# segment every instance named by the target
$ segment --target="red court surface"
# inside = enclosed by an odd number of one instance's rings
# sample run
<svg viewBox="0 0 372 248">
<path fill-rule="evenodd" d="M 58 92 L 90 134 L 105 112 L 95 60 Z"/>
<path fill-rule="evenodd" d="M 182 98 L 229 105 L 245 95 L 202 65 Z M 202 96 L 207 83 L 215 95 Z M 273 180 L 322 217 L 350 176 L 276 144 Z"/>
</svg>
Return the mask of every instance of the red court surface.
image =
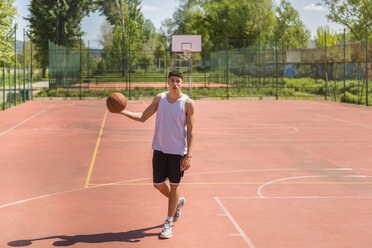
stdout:
<svg viewBox="0 0 372 248">
<path fill-rule="evenodd" d="M 180 220 L 174 224 L 172 240 L 160 240 L 158 236 L 167 212 L 167 200 L 152 187 L 151 146 L 155 115 L 145 123 L 135 122 L 123 116 L 106 112 L 105 101 L 29 101 L 0 113 L 0 169 L 1 173 L 0 222 L 0 247 L 56 247 L 61 246 L 86 247 L 200 247 L 314 248 L 368 248 L 372 247 L 372 210 L 372 108 L 321 101 L 259 100 L 254 101 L 236 100 L 222 101 L 204 100 L 196 101 L 195 143 L 192 166 L 183 179 L 181 189 L 186 201 Z M 143 111 L 150 101 L 129 101 L 127 109 L 133 111 Z"/>
</svg>

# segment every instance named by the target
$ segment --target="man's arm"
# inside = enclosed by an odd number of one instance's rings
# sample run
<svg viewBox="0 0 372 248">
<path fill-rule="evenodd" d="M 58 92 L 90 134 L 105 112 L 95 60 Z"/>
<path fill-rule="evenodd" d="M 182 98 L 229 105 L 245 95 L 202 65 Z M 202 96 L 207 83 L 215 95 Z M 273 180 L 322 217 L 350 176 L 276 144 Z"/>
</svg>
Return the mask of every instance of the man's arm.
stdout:
<svg viewBox="0 0 372 248">
<path fill-rule="evenodd" d="M 141 122 L 144 122 L 152 116 L 157 110 L 158 106 L 161 96 L 161 94 L 158 94 L 153 100 L 151 104 L 147 107 L 143 113 L 136 113 L 125 110 L 122 111 L 121 114 L 133 120 Z"/>
<path fill-rule="evenodd" d="M 183 159 L 182 169 L 186 171 L 191 165 L 191 161 L 193 149 L 194 133 L 193 135 L 194 123 L 194 116 L 195 108 L 194 103 L 192 100 L 188 100 L 185 104 L 186 115 L 187 133 L 187 149 L 188 153 L 186 155 L 184 161 Z"/>
</svg>

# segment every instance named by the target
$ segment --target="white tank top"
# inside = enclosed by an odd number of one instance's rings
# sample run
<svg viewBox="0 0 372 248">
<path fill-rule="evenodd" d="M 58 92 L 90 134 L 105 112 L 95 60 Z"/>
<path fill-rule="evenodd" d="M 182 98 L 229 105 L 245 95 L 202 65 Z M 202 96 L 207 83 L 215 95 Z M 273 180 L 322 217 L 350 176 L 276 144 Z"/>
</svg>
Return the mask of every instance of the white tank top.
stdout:
<svg viewBox="0 0 372 248">
<path fill-rule="evenodd" d="M 185 101 L 190 98 L 184 94 L 177 101 L 173 103 L 169 103 L 166 96 L 167 92 L 163 92 L 161 96 L 160 103 L 159 101 L 156 117 L 155 128 L 152 146 L 152 149 L 155 150 L 162 151 L 163 153 L 172 154 L 183 155 L 187 153 L 187 130 L 185 108 Z"/>
</svg>

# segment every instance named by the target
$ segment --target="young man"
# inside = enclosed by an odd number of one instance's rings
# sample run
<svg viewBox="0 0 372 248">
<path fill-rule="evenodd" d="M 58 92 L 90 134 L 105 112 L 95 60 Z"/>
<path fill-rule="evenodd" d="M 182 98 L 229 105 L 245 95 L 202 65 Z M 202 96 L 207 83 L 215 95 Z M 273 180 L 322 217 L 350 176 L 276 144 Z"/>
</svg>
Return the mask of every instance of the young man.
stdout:
<svg viewBox="0 0 372 248">
<path fill-rule="evenodd" d="M 120 113 L 134 120 L 144 122 L 156 112 L 157 112 L 152 148 L 154 150 L 153 157 L 153 179 L 154 187 L 159 190 L 162 194 L 168 198 L 168 215 L 160 234 L 160 238 L 172 238 L 172 223 L 178 220 L 181 214 L 181 209 L 185 202 L 184 198 L 180 196 L 179 185 L 184 172 L 190 168 L 191 164 L 193 145 L 194 108 L 194 102 L 186 95 L 181 93 L 181 89 L 183 85 L 183 74 L 178 71 L 171 71 L 169 74 L 168 83 L 169 91 L 158 94 L 143 113 L 135 113 L 125 110 Z M 165 182 L 168 177 L 170 185 Z"/>
</svg>

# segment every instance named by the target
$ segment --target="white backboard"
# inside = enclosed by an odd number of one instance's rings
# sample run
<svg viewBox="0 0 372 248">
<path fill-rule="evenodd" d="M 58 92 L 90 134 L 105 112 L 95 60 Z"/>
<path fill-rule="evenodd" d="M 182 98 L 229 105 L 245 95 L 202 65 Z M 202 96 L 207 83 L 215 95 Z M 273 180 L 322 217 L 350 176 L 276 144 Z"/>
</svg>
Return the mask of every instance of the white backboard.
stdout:
<svg viewBox="0 0 372 248">
<path fill-rule="evenodd" d="M 201 42 L 202 44 L 202 39 L 201 35 L 172 35 L 172 39 L 171 43 L 172 47 L 172 52 L 182 52 L 185 50 L 189 50 L 192 52 L 200 52 L 202 51 Z"/>
</svg>

